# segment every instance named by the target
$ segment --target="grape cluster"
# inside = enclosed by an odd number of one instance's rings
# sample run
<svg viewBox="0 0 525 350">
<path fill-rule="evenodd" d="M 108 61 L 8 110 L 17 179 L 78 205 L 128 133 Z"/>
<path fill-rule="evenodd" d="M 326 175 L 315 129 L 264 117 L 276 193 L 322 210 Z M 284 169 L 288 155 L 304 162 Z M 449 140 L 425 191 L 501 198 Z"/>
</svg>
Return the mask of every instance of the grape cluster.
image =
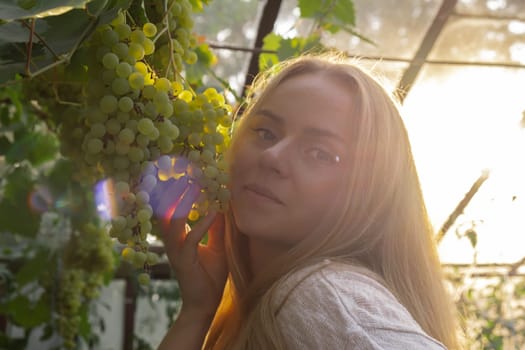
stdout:
<svg viewBox="0 0 525 350">
<path fill-rule="evenodd" d="M 157 45 L 158 48 L 154 54 L 153 59 L 153 64 L 157 69 L 158 73 L 171 79 L 175 79 L 177 72 L 183 71 L 184 61 L 188 64 L 193 64 L 197 62 L 198 57 L 192 48 L 196 46 L 196 38 L 192 34 L 193 23 L 192 12 L 192 6 L 189 0 L 175 0 L 173 1 L 153 1 L 147 9 L 149 18 L 153 20 L 159 28 L 164 28 L 165 34 L 157 39 Z"/>
<path fill-rule="evenodd" d="M 110 235 L 126 246 L 122 253 L 123 259 L 144 270 L 139 276 L 139 282 L 147 283 L 149 268 L 160 259 L 155 253 L 148 251 L 147 237 L 154 229 L 155 215 L 150 196 L 158 184 L 171 178 L 187 177 L 201 189 L 201 194 L 190 213 L 190 219 L 195 220 L 209 209 L 224 209 L 229 199 L 227 167 L 222 155 L 229 144 L 229 131 L 231 124 L 231 108 L 225 101 L 224 97 L 212 88 L 196 93 L 182 84 L 181 71 L 175 80 L 159 75 L 154 56 L 158 44 L 153 41 L 164 28 L 149 22 L 140 27 L 127 24 L 125 14 L 121 13 L 111 23 L 100 26 L 85 46 L 86 67 L 89 78 L 85 85 L 86 104 L 80 108 L 71 106 L 62 127 L 61 135 L 64 154 L 79 160 L 80 172 L 88 175 L 92 182 L 104 178 L 112 179 L 110 192 L 113 198 Z M 183 29 L 191 24 L 187 19 L 183 25 L 176 22 L 188 17 L 191 7 L 187 0 L 173 2 L 167 21 L 176 21 L 167 30 L 177 27 L 177 39 L 182 41 L 185 53 L 189 44 L 184 39 Z M 180 71 L 176 56 L 177 51 L 169 55 L 171 61 L 175 56 L 175 68 Z M 159 65 L 166 66 L 164 60 Z"/>
<path fill-rule="evenodd" d="M 101 287 L 104 283 L 104 277 L 113 271 L 114 263 L 112 245 L 104 229 L 99 226 L 90 223 L 82 225 L 79 229 L 74 229 L 72 237 L 68 242 L 64 250 L 63 266 L 58 283 L 57 308 L 57 328 L 64 341 L 64 349 L 76 349 L 75 337 L 79 334 L 80 322 L 80 311 L 85 303 L 98 297 Z"/>
</svg>

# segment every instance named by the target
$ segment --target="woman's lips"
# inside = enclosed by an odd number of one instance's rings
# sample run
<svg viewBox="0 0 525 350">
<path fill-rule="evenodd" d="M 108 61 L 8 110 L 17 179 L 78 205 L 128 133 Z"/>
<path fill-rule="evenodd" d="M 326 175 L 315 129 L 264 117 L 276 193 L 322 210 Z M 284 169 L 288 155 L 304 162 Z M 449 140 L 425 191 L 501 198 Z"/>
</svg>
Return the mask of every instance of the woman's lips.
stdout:
<svg viewBox="0 0 525 350">
<path fill-rule="evenodd" d="M 272 191 L 268 188 L 257 184 L 249 184 L 244 186 L 244 189 L 266 199 L 270 200 L 278 204 L 283 205 L 284 205 L 283 201 Z"/>
</svg>

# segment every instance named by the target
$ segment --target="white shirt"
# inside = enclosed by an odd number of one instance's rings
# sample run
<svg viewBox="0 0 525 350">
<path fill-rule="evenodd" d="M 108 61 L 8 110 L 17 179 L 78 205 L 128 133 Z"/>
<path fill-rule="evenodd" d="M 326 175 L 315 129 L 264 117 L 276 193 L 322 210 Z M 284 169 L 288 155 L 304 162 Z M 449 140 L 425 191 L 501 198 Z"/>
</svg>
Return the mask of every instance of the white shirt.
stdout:
<svg viewBox="0 0 525 350">
<path fill-rule="evenodd" d="M 346 264 L 326 261 L 297 271 L 280 284 L 277 294 L 277 320 L 283 332 L 287 348 L 291 350 L 313 349 L 318 350 L 328 349 L 377 350 L 381 349 L 398 350 L 444 350 L 445 346 L 425 333 L 403 305 L 399 303 L 392 293 L 374 279 L 359 272 L 359 269 Z"/>
</svg>

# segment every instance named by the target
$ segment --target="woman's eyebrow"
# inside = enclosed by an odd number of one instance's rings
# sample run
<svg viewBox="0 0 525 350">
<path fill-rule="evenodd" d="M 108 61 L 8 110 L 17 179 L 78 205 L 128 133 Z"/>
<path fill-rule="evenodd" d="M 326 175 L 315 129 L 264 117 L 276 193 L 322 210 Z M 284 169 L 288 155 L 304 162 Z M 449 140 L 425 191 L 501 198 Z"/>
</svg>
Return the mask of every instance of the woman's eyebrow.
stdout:
<svg viewBox="0 0 525 350">
<path fill-rule="evenodd" d="M 345 140 L 343 137 L 336 133 L 332 131 L 326 129 L 311 127 L 305 129 L 305 133 L 309 135 L 317 137 L 330 138 L 335 140 L 341 143 L 346 144 Z"/>
<path fill-rule="evenodd" d="M 267 117 L 280 124 L 284 124 L 284 117 L 279 115 L 275 113 L 270 110 L 266 109 L 259 109 L 261 110 L 257 110 L 255 114 L 256 114 Z"/>
<path fill-rule="evenodd" d="M 329 138 L 331 138 L 341 143 L 346 144 L 345 139 L 338 134 L 330 130 L 322 128 L 310 127 L 305 128 L 305 133 L 311 136 Z M 282 116 L 270 110 L 266 109 L 259 109 L 255 114 L 266 117 L 280 124 L 284 124 L 286 119 Z"/>
</svg>

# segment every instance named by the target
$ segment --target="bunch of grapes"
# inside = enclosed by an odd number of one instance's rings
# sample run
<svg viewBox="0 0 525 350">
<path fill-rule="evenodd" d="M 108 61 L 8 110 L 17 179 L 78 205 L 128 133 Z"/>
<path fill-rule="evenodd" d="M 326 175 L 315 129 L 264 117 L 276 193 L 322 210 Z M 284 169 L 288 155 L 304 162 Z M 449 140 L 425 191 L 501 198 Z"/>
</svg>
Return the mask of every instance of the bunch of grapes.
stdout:
<svg viewBox="0 0 525 350">
<path fill-rule="evenodd" d="M 70 349 L 76 348 L 75 338 L 78 334 L 81 321 L 80 316 L 80 309 L 85 306 L 87 301 L 95 299 L 99 295 L 100 289 L 104 283 L 104 278 L 114 270 L 114 261 L 112 245 L 105 229 L 92 223 L 87 223 L 74 230 L 71 238 L 65 247 L 62 267 L 58 281 L 57 310 L 57 328 L 64 341 L 63 348 Z"/>
<path fill-rule="evenodd" d="M 191 64 L 194 60 L 187 38 L 191 6 L 186 0 L 172 2 L 166 20 L 156 25 L 148 21 L 141 28 L 127 23 L 123 12 L 109 24 L 100 26 L 78 54 L 86 55 L 83 64 L 89 77 L 84 87 L 85 101 L 82 107 L 69 107 L 64 118 L 61 132 L 62 148 L 65 155 L 77 160 L 79 172 L 88 175 L 91 182 L 106 178 L 111 179 L 110 193 L 113 199 L 110 235 L 127 246 L 122 252 L 122 257 L 143 271 L 139 276 L 139 281 L 146 284 L 149 280 L 148 269 L 160 259 L 155 253 L 148 251 L 147 237 L 154 229 L 156 215 L 152 201 L 152 192 L 165 181 L 183 178 L 199 187 L 201 192 L 190 213 L 190 220 L 196 220 L 210 208 L 224 210 L 229 200 L 227 167 L 222 155 L 229 143 L 229 131 L 231 124 L 231 107 L 226 104 L 224 97 L 211 87 L 199 93 L 184 86 L 181 69 L 177 57 L 181 57 Z M 168 55 L 159 61 L 155 55 L 159 38 L 164 36 L 170 41 L 166 44 L 160 44 L 161 49 L 168 47 Z M 170 37 L 175 27 L 176 39 Z M 159 65 L 173 69 L 156 69 Z M 162 70 L 168 77 L 159 75 Z"/>
</svg>

